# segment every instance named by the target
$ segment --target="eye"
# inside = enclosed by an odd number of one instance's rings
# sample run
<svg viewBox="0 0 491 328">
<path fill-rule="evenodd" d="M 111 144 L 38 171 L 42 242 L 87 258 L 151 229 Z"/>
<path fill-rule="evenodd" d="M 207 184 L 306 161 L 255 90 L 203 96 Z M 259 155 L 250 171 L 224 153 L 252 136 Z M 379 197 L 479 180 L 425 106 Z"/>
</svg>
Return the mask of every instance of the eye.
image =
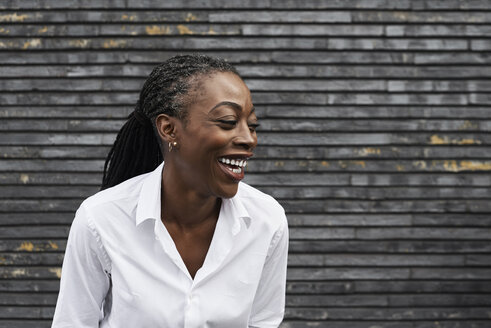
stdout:
<svg viewBox="0 0 491 328">
<path fill-rule="evenodd" d="M 217 120 L 217 122 L 221 124 L 226 126 L 226 128 L 230 128 L 230 129 L 236 126 L 237 125 L 237 121 L 235 120 Z"/>
<path fill-rule="evenodd" d="M 248 125 L 251 132 L 255 132 L 256 130 L 260 125 L 261 124 L 255 123 L 252 123 L 248 124 Z"/>
</svg>

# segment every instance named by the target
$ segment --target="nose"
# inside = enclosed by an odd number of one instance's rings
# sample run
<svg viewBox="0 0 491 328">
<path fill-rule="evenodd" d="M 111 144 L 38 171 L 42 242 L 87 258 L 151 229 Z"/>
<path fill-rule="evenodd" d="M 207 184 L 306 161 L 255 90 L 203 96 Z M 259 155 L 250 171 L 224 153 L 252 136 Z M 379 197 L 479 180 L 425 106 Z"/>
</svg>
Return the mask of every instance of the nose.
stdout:
<svg viewBox="0 0 491 328">
<path fill-rule="evenodd" d="M 250 151 L 251 150 L 255 148 L 257 144 L 257 136 L 254 130 L 252 132 L 247 123 L 242 123 L 244 124 L 240 124 L 239 128 L 237 130 L 237 135 L 234 139 L 234 144 L 243 148 Z"/>
</svg>

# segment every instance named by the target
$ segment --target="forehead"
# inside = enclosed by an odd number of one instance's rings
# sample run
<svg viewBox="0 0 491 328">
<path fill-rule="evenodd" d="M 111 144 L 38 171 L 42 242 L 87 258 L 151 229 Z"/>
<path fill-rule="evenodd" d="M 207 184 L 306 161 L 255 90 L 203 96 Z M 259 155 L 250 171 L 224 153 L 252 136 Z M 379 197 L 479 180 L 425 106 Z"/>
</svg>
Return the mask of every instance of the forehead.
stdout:
<svg viewBox="0 0 491 328">
<path fill-rule="evenodd" d="M 224 101 L 234 102 L 241 106 L 244 109 L 249 109 L 252 105 L 250 91 L 240 77 L 233 73 L 229 72 L 217 72 L 209 75 L 201 76 L 194 84 L 194 98 L 190 107 L 191 110 L 196 105 L 205 110 L 213 108 L 217 104 Z"/>
</svg>

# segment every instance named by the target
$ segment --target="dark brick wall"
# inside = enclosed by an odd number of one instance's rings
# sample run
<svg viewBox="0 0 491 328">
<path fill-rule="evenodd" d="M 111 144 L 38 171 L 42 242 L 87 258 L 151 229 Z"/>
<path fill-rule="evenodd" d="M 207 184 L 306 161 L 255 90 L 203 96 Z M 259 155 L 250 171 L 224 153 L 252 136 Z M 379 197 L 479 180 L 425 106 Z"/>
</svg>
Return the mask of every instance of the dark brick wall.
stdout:
<svg viewBox="0 0 491 328">
<path fill-rule="evenodd" d="M 131 112 L 141 85 L 153 66 L 176 53 L 200 52 L 224 57 L 236 65 L 250 86 L 262 124 L 256 160 L 251 163 L 247 181 L 277 198 L 287 210 L 291 231 L 287 304 L 284 327 L 478 328 L 491 327 L 491 106 L 491 1 L 391 1 L 237 0 L 187 1 L 12 0 L 0 2 L 0 327 L 49 327 L 56 301 L 63 250 L 74 211 L 83 199 L 98 190 L 104 157 L 125 117 Z"/>
</svg>

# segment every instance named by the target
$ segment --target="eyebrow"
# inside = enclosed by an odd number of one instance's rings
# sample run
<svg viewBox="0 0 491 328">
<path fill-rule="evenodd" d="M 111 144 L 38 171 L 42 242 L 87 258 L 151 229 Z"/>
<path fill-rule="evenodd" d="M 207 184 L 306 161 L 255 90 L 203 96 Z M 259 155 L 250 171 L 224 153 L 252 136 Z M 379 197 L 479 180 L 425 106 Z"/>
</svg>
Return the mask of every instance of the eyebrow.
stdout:
<svg viewBox="0 0 491 328">
<path fill-rule="evenodd" d="M 234 110 L 238 111 L 242 111 L 242 107 L 238 104 L 233 102 L 227 101 L 222 101 L 214 106 L 214 107 L 210 109 L 208 113 L 212 113 L 211 112 L 219 107 L 224 106 L 229 106 L 233 108 Z M 255 107 L 253 106 L 251 111 L 250 114 L 254 113 L 255 111 Z"/>
</svg>

